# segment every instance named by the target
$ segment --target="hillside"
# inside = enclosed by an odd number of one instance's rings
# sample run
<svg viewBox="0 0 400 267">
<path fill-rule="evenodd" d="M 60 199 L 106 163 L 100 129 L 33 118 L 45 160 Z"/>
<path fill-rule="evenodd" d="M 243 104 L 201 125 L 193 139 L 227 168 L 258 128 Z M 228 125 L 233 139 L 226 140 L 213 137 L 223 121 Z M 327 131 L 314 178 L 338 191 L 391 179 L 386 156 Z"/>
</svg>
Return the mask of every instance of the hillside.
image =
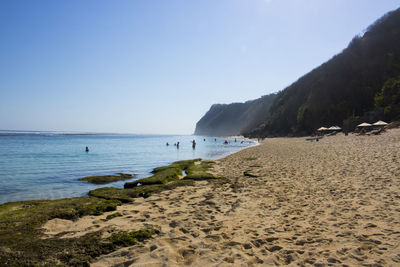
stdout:
<svg viewBox="0 0 400 267">
<path fill-rule="evenodd" d="M 248 101 L 244 103 L 220 104 L 216 104 L 212 105 L 209 111 L 200 119 L 196 125 L 195 134 L 199 135 L 220 136 L 237 135 L 244 131 L 249 131 L 267 119 L 268 119 L 268 108 L 275 98 L 277 94 L 270 94 L 255 100 Z"/>
<path fill-rule="evenodd" d="M 343 125 L 346 131 L 353 129 L 354 125 L 363 120 L 372 121 L 377 119 L 392 120 L 400 117 L 400 9 L 388 13 L 371 25 L 362 36 L 356 36 L 342 52 L 320 66 L 308 73 L 279 93 L 270 108 L 268 118 L 259 126 L 245 132 L 245 136 L 262 136 L 303 135 L 311 133 L 321 126 Z"/>
</svg>

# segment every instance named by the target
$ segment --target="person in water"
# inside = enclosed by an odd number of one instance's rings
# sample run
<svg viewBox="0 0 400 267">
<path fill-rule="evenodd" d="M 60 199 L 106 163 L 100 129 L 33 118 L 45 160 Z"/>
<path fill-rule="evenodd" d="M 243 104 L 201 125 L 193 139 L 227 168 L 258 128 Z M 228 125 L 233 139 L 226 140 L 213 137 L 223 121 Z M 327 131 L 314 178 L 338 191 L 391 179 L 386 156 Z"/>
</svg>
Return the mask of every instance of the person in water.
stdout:
<svg viewBox="0 0 400 267">
<path fill-rule="evenodd" d="M 180 142 L 177 142 L 177 147 L 179 150 L 179 146 Z"/>
<path fill-rule="evenodd" d="M 192 142 L 192 148 L 195 149 L 196 145 L 196 143 L 194 139 Z"/>
<path fill-rule="evenodd" d="M 169 143 L 167 141 L 166 146 L 169 146 Z"/>
<path fill-rule="evenodd" d="M 89 152 L 89 149 L 87 145 L 85 151 L 88 152 Z"/>
</svg>

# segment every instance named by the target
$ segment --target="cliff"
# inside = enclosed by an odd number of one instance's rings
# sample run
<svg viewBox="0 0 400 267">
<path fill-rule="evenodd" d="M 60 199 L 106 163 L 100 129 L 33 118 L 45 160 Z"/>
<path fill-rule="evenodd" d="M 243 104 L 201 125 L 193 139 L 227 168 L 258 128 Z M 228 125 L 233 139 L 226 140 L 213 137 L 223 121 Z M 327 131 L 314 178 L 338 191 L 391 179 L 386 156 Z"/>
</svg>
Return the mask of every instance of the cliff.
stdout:
<svg viewBox="0 0 400 267">
<path fill-rule="evenodd" d="M 220 136 L 238 135 L 245 131 L 252 129 L 268 118 L 268 108 L 275 98 L 277 94 L 270 94 L 255 100 L 248 101 L 244 103 L 220 104 L 216 104 L 212 105 L 209 111 L 197 122 L 195 132 L 196 135 Z"/>
</svg>

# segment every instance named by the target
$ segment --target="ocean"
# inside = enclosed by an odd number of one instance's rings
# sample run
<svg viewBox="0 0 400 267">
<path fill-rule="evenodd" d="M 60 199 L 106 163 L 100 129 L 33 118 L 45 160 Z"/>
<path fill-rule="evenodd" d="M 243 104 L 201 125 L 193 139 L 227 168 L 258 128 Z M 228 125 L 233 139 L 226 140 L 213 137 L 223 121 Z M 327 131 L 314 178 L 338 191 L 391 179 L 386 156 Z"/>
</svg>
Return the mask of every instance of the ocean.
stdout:
<svg viewBox="0 0 400 267">
<path fill-rule="evenodd" d="M 0 131 L 0 203 L 14 201 L 40 199 L 57 199 L 71 197 L 84 196 L 91 190 L 101 187 L 110 186 L 123 188 L 125 182 L 150 176 L 153 168 L 170 164 L 175 161 L 198 158 L 207 159 L 217 159 L 247 147 L 256 145 L 256 142 L 248 140 L 237 140 L 225 138 L 182 135 L 141 135 L 119 134 L 87 134 L 48 132 L 22 132 Z M 105 185 L 93 185 L 78 180 L 78 178 L 93 175 L 101 175 L 114 174 L 120 172 L 134 174 L 134 179 L 116 182 Z M 196 141 L 196 148 L 192 149 L 192 139 Z M 173 144 L 180 142 L 179 149 Z M 84 152 L 87 145 L 90 152 Z M 226 139 L 230 144 L 223 144 Z M 166 145 L 167 141 L 170 145 Z"/>
</svg>

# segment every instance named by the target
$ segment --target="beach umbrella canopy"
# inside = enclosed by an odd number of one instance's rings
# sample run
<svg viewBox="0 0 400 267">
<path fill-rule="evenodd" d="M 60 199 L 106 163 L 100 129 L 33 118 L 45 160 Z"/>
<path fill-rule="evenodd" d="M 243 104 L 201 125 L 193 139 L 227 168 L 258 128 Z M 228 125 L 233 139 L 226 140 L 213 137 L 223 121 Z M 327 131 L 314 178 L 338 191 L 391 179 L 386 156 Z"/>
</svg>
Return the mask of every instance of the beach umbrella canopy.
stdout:
<svg viewBox="0 0 400 267">
<path fill-rule="evenodd" d="M 325 127 L 321 127 L 317 130 L 320 131 L 324 131 L 329 129 Z"/>
<path fill-rule="evenodd" d="M 359 127 L 368 127 L 373 126 L 371 124 L 367 123 L 363 122 L 365 123 L 362 123 L 356 126 Z"/>
<path fill-rule="evenodd" d="M 341 130 L 341 128 L 337 126 L 333 126 L 329 128 L 327 129 L 329 130 Z"/>
<path fill-rule="evenodd" d="M 380 120 L 376 122 L 372 125 L 377 126 L 384 126 L 388 124 L 389 123 L 387 123 L 383 121 Z"/>
</svg>

